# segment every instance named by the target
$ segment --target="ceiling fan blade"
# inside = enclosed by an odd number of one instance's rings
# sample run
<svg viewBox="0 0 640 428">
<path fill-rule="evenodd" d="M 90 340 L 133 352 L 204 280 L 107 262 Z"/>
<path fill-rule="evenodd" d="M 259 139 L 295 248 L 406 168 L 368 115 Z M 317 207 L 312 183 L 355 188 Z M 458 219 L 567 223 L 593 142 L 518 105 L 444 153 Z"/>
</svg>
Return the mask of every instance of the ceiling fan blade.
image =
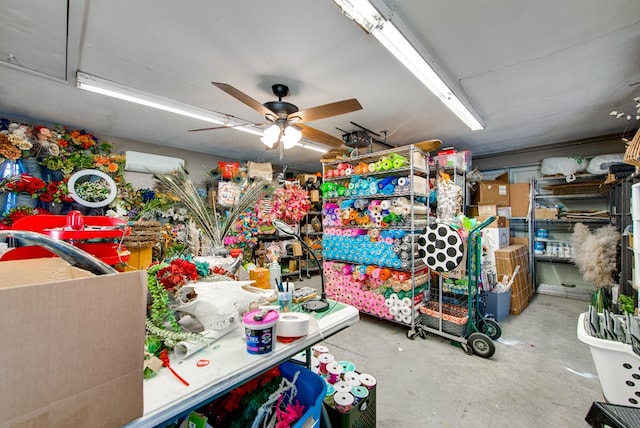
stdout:
<svg viewBox="0 0 640 428">
<path fill-rule="evenodd" d="M 343 145 L 343 142 L 341 138 L 338 138 L 319 130 L 300 123 L 297 123 L 295 126 L 300 128 L 302 132 L 302 136 L 306 139 L 333 147 L 339 147 Z"/>
<path fill-rule="evenodd" d="M 260 103 L 241 91 L 227 84 L 223 83 L 216 82 L 212 82 L 212 84 L 233 97 L 265 116 L 269 115 L 273 116 L 274 112 L 264 106 Z"/>
<path fill-rule="evenodd" d="M 321 119 L 344 114 L 363 109 L 357 99 L 350 99 L 332 103 L 314 107 L 291 114 L 291 117 L 299 117 L 301 122 L 307 122 Z"/>
<path fill-rule="evenodd" d="M 188 130 L 188 132 L 194 132 L 210 130 L 225 129 L 229 129 L 241 127 L 254 126 L 262 126 L 268 124 L 265 122 L 263 123 L 251 123 L 247 124 L 229 125 L 220 125 L 222 126 L 204 128 L 194 129 Z"/>
</svg>

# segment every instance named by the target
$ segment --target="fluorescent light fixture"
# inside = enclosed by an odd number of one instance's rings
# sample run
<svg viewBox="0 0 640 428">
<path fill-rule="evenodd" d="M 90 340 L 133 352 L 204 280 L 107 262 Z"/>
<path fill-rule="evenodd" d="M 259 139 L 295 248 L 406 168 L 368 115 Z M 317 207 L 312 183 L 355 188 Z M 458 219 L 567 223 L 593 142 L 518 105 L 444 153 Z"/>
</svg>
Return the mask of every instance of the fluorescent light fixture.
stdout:
<svg viewBox="0 0 640 428">
<path fill-rule="evenodd" d="M 301 143 L 299 142 L 295 144 L 296 146 L 315 151 L 323 154 L 328 152 L 328 149 L 323 148 L 312 145 L 308 143 Z"/>
<path fill-rule="evenodd" d="M 155 95 L 147 93 L 82 72 L 78 72 L 76 86 L 81 89 L 126 101 L 145 106 L 215 124 L 230 126 L 237 126 L 232 129 L 260 136 L 262 135 L 262 131 L 247 127 L 239 126 L 243 123 L 230 123 L 228 116 L 182 103 Z"/>
<path fill-rule="evenodd" d="M 333 0 L 349 18 L 353 20 L 374 37 L 391 53 L 457 116 L 472 130 L 480 130 L 485 128 L 471 111 L 466 107 L 437 73 L 390 20 L 386 20 L 368 0 Z"/>
</svg>

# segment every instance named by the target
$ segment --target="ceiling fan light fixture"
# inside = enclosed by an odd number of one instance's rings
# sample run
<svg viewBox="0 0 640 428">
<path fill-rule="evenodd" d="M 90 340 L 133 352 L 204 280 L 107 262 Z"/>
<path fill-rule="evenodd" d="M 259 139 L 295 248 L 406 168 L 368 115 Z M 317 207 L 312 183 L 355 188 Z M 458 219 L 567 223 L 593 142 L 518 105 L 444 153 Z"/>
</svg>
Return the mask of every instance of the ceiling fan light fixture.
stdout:
<svg viewBox="0 0 640 428">
<path fill-rule="evenodd" d="M 269 148 L 273 148 L 275 144 L 279 141 L 281 132 L 281 128 L 277 124 L 273 124 L 266 129 L 265 130 L 261 139 L 259 140 Z"/>
<path fill-rule="evenodd" d="M 287 126 L 285 129 L 281 139 L 283 143 L 285 149 L 289 149 L 295 147 L 300 140 L 302 136 L 302 132 L 297 128 L 293 126 Z"/>
</svg>

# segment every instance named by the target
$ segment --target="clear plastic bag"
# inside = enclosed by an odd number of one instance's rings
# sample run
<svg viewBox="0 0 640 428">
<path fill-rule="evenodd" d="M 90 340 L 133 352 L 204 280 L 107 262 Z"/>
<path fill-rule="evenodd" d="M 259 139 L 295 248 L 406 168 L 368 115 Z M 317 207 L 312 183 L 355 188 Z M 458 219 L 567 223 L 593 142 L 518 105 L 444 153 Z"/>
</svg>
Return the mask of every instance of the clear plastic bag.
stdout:
<svg viewBox="0 0 640 428">
<path fill-rule="evenodd" d="M 575 173 L 585 171 L 587 167 L 587 162 L 583 157 L 577 156 L 575 157 L 557 157 L 547 158 L 542 161 L 541 172 L 544 175 L 555 175 L 560 174 L 565 176 L 567 182 L 571 182 L 575 180 Z"/>
</svg>

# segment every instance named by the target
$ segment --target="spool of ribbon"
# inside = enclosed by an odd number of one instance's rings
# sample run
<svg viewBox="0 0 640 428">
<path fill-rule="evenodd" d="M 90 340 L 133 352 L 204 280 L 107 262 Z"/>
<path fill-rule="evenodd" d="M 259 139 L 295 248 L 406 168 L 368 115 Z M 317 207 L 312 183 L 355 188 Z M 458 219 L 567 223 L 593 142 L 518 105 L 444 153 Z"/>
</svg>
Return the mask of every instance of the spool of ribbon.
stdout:
<svg viewBox="0 0 640 428">
<path fill-rule="evenodd" d="M 361 373 L 359 376 L 360 383 L 370 391 L 374 388 L 375 388 L 377 382 L 375 378 L 371 374 L 365 373 Z"/>
<path fill-rule="evenodd" d="M 322 373 L 326 373 L 326 365 L 331 362 L 334 361 L 334 356 L 328 352 L 328 349 L 327 352 L 322 352 L 315 356 L 318 358 L 320 366 L 320 370 Z"/>
<path fill-rule="evenodd" d="M 339 412 L 344 414 L 348 413 L 352 410 L 355 399 L 353 395 L 349 392 L 347 393 L 343 393 L 336 392 L 334 395 L 334 403 L 335 409 Z"/>
<path fill-rule="evenodd" d="M 336 391 L 340 391 L 337 386 L 340 382 L 340 378 L 342 371 L 342 366 L 338 363 L 336 361 L 332 361 L 326 365 L 327 381 L 328 383 L 333 384 L 336 389 Z"/>
</svg>

